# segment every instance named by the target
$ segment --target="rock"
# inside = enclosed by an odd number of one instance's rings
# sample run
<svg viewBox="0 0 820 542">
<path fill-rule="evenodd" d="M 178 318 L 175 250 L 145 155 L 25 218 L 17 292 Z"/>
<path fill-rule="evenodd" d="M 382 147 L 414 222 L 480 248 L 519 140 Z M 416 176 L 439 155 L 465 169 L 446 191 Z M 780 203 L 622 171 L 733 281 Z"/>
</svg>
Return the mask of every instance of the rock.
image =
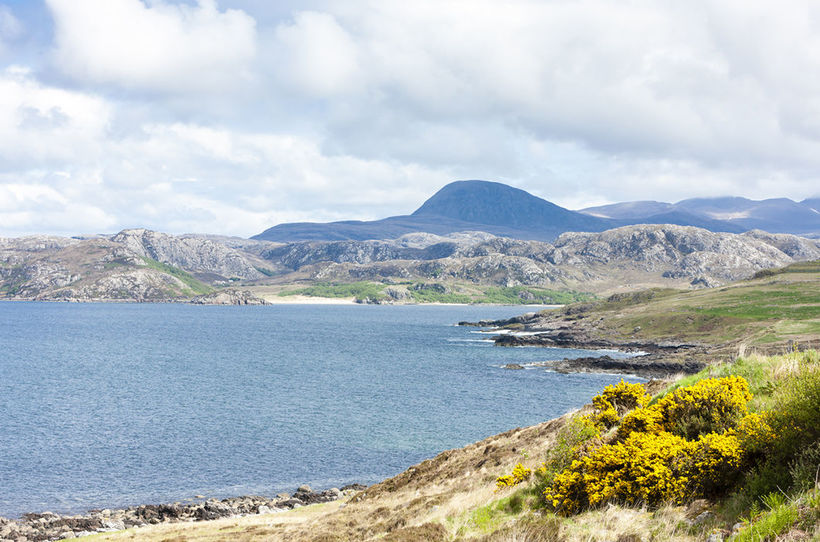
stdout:
<svg viewBox="0 0 820 542">
<path fill-rule="evenodd" d="M 228 278 L 234 277 L 250 280 L 260 279 L 264 276 L 243 253 L 210 240 L 196 237 L 175 236 L 144 229 L 132 229 L 122 231 L 110 238 L 114 242 L 124 246 L 137 255 L 193 272 L 210 273 Z"/>
<path fill-rule="evenodd" d="M 310 486 L 308 485 L 302 485 L 297 489 L 296 493 L 311 493 L 312 491 Z"/>
<path fill-rule="evenodd" d="M 273 512 L 271 508 L 265 505 L 260 505 L 257 511 L 258 514 L 268 514 Z"/>
<path fill-rule="evenodd" d="M 268 305 L 267 301 L 253 294 L 247 290 L 226 289 L 194 297 L 190 302 L 194 304 L 223 305 Z"/>
<path fill-rule="evenodd" d="M 722 532 L 713 532 L 715 533 L 710 533 L 706 539 L 706 542 L 723 542 L 724 538 L 724 536 Z"/>
<path fill-rule="evenodd" d="M 690 523 L 694 526 L 699 526 L 711 521 L 715 517 L 713 513 L 709 511 L 704 511 L 693 519 Z"/>
<path fill-rule="evenodd" d="M 118 530 L 123 530 L 126 528 L 124 522 L 120 520 L 113 521 L 103 521 L 102 523 L 103 527 L 107 529 Z"/>
<path fill-rule="evenodd" d="M 352 484 L 346 485 L 339 489 L 344 493 L 347 492 L 352 491 L 356 492 L 366 490 L 367 486 L 361 484 L 356 483 Z"/>
<path fill-rule="evenodd" d="M 502 366 L 503 369 L 516 370 L 521 370 L 525 368 L 521 365 L 516 363 L 510 363 Z"/>
</svg>

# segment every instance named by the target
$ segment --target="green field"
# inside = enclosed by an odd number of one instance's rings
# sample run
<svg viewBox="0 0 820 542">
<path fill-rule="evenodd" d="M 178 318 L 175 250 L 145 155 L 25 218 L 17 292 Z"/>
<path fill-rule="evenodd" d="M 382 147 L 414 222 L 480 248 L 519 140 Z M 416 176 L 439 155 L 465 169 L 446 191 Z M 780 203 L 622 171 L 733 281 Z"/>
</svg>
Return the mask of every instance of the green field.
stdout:
<svg viewBox="0 0 820 542">
<path fill-rule="evenodd" d="M 305 287 L 281 291 L 276 295 L 283 297 L 298 295 L 313 297 L 336 298 L 353 298 L 359 302 L 382 302 L 392 300 L 386 291 L 389 287 L 406 292 L 405 302 L 422 303 L 493 304 L 565 304 L 589 300 L 594 297 L 590 294 L 572 291 L 543 289 L 545 288 L 519 286 L 511 287 L 500 287 L 472 285 L 408 282 L 391 285 L 373 282 L 363 281 L 351 283 L 320 283 Z"/>
</svg>

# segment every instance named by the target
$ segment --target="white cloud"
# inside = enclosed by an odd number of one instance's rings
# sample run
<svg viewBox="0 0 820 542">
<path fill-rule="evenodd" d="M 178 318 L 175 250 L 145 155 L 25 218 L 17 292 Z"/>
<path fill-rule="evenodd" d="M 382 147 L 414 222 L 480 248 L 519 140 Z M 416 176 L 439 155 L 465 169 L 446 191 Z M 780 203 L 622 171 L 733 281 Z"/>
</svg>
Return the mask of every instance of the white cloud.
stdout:
<svg viewBox="0 0 820 542">
<path fill-rule="evenodd" d="M 15 16 L 9 7 L 0 5 L 0 55 L 6 53 L 9 43 L 20 37 L 23 32 L 23 25 Z"/>
<path fill-rule="evenodd" d="M 81 162 L 95 159 L 100 141 L 104 139 L 111 114 L 111 108 L 105 100 L 95 96 L 41 85 L 33 79 L 27 69 L 13 66 L 0 73 L 0 155 L 2 168 L 28 165 L 40 168 L 70 160 Z"/>
<path fill-rule="evenodd" d="M 308 12 L 297 13 L 292 24 L 284 23 L 277 27 L 275 32 L 274 55 L 270 67 L 275 73 L 275 77 L 287 85 L 317 97 L 332 96 L 363 88 L 362 77 L 365 73 L 359 63 L 359 52 L 352 36 L 328 13 Z"/>
<path fill-rule="evenodd" d="M 219 11 L 215 0 L 199 0 L 196 6 L 176 5 L 159 0 L 146 5 L 140 0 L 47 0 L 55 25 L 55 64 L 59 70 L 79 81 L 118 85 L 130 89 L 166 92 L 213 92 L 237 87 L 247 83 L 250 76 L 248 68 L 256 52 L 256 32 L 254 19 L 240 10 Z"/>
<path fill-rule="evenodd" d="M 816 194 L 820 172 L 820 4 L 807 0 L 787 0 L 781 5 L 755 0 L 673 2 L 589 0 L 539 2 L 377 1 L 271 3 L 249 0 L 45 0 L 54 21 L 54 42 L 38 43 L 18 30 L 3 38 L 3 7 L 0 11 L 0 42 L 12 43 L 14 67 L 0 73 L 0 184 L 15 184 L 1 195 L 14 203 L 0 209 L 0 223 L 37 230 L 36 202 L 56 232 L 87 230 L 85 219 L 58 208 L 84 209 L 106 229 L 142 226 L 174 232 L 201 231 L 250 235 L 279 222 L 298 220 L 368 219 L 410 212 L 447 181 L 480 177 L 512 184 L 570 208 L 634 199 L 676 200 L 694 196 L 805 197 Z"/>
</svg>

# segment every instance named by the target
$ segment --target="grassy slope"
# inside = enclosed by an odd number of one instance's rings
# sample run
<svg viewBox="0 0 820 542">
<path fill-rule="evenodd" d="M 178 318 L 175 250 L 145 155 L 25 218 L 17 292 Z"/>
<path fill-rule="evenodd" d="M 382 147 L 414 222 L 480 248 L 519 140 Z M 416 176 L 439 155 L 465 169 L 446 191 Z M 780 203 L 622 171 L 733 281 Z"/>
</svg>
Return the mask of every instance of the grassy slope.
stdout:
<svg viewBox="0 0 820 542">
<path fill-rule="evenodd" d="M 820 347 L 820 262 L 810 262 L 791 266 L 748 281 L 740 281 L 723 288 L 688 291 L 657 289 L 609 297 L 606 301 L 573 308 L 563 313 L 544 313 L 553 320 L 593 322 L 594 329 L 603 336 L 622 339 L 671 340 L 695 341 L 713 345 L 719 350 L 723 348 L 753 347 L 781 352 L 784 345 L 792 340 L 811 347 Z"/>
</svg>

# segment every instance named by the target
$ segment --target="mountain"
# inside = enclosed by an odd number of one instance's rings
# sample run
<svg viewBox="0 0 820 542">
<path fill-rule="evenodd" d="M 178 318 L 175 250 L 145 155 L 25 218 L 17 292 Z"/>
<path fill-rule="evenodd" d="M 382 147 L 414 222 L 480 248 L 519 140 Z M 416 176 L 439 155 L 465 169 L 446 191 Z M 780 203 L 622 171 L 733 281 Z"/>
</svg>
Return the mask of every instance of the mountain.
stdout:
<svg viewBox="0 0 820 542">
<path fill-rule="evenodd" d="M 820 198 L 809 199 L 799 202 L 784 198 L 776 198 L 757 201 L 740 197 L 721 197 L 717 198 L 697 198 L 687 199 L 674 204 L 652 201 L 626 202 L 582 209 L 582 213 L 601 218 L 617 219 L 634 223 L 656 223 L 665 222 L 698 226 L 714 231 L 739 232 L 758 229 L 774 233 L 787 233 L 812 236 L 820 236 Z M 670 220 L 669 216 L 678 217 Z"/>
<path fill-rule="evenodd" d="M 588 208 L 577 211 L 569 210 L 519 189 L 501 183 L 478 180 L 454 181 L 443 187 L 412 213 L 373 221 L 343 221 L 327 223 L 285 223 L 269 228 L 251 239 L 279 242 L 393 239 L 409 233 L 422 232 L 443 235 L 463 231 L 480 231 L 511 238 L 546 241 L 552 241 L 564 232 L 599 232 L 621 226 L 639 224 L 670 224 L 699 227 L 715 232 L 739 233 L 755 229 L 778 233 L 787 233 L 820 237 L 820 198 L 809 199 L 799 202 L 781 198 L 758 201 L 737 197 L 687 199 L 674 204 L 655 201 L 635 201 Z"/>
<path fill-rule="evenodd" d="M 198 294 L 207 294 L 217 287 L 259 279 L 275 272 L 269 263 L 244 250 L 239 250 L 208 239 L 184 236 L 175 236 L 143 229 L 123 231 L 113 236 L 81 239 L 41 236 L 14 238 L 0 238 L 0 298 L 8 299 L 161 301 L 186 299 Z"/>
<path fill-rule="evenodd" d="M 408 233 L 423 232 L 441 235 L 462 231 L 482 231 L 506 237 L 537 240 L 551 240 L 566 231 L 601 231 L 620 225 L 617 221 L 590 216 L 566 209 L 521 190 L 500 183 L 476 180 L 450 182 L 410 215 L 397 216 L 375 221 L 344 221 L 328 223 L 295 223 L 281 224 L 268 229 L 251 239 L 284 242 L 312 240 L 347 240 L 392 239 Z"/>
<path fill-rule="evenodd" d="M 753 231 L 740 234 L 716 233 L 690 226 L 664 225 L 630 225 L 601 232 L 565 232 L 551 243 L 498 237 L 484 232 L 455 233 L 443 236 L 427 233 L 411 233 L 392 240 L 304 241 L 286 244 L 209 236 L 175 236 L 143 229 L 125 230 L 113 236 L 80 239 L 40 236 L 0 239 L 0 299 L 74 300 L 183 301 L 205 293 L 215 295 L 198 298 L 200 302 L 214 302 L 225 286 L 248 288 L 260 295 L 274 295 L 287 285 L 371 281 L 397 301 L 408 300 L 412 289 L 431 288 L 458 294 L 484 288 L 528 286 L 601 293 L 651 286 L 713 286 L 752 275 L 759 270 L 820 258 L 820 242 L 791 235 Z"/>
<path fill-rule="evenodd" d="M 754 231 L 741 234 L 717 233 L 695 227 L 671 225 L 631 225 L 605 231 L 589 233 L 570 232 L 562 234 L 552 243 L 512 239 L 483 234 L 441 236 L 414 234 L 391 240 L 312 242 L 297 242 L 263 249 L 258 255 L 275 267 L 289 269 L 288 275 L 313 281 L 345 283 L 365 280 L 397 284 L 413 281 L 434 281 L 441 284 L 462 283 L 512 287 L 523 285 L 605 292 L 621 289 L 624 283 L 681 287 L 689 283 L 712 286 L 751 276 L 759 270 L 820 258 L 820 242 L 791 235 Z"/>
</svg>

